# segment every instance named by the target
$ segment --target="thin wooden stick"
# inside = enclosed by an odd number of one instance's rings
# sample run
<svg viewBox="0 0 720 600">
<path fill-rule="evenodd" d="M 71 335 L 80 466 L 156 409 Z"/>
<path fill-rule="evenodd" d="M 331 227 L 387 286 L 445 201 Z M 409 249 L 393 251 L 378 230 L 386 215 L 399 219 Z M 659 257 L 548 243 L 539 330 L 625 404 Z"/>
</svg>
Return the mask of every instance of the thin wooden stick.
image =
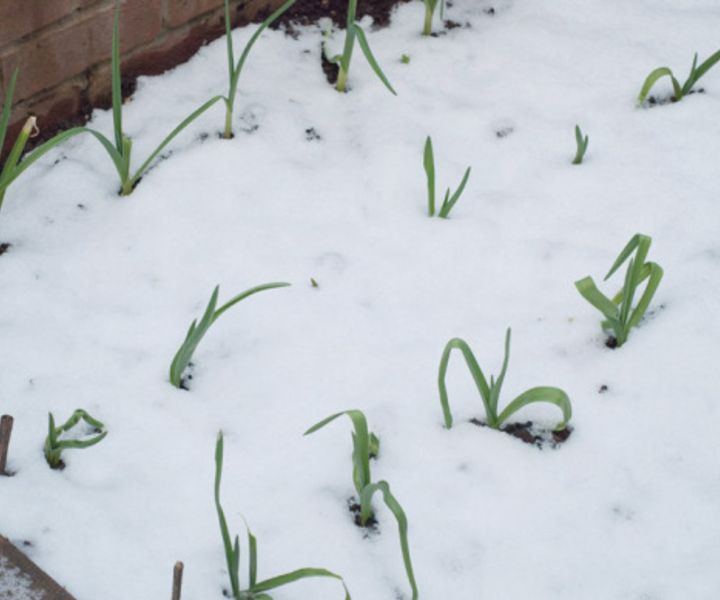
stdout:
<svg viewBox="0 0 720 600">
<path fill-rule="evenodd" d="M 0 419 L 0 475 L 10 476 L 10 474 L 6 470 L 8 451 L 13 424 L 13 417 L 9 415 L 3 415 Z"/>
<path fill-rule="evenodd" d="M 175 563 L 173 574 L 172 600 L 181 600 L 181 595 L 182 579 L 184 566 L 182 562 L 179 561 Z"/>
</svg>

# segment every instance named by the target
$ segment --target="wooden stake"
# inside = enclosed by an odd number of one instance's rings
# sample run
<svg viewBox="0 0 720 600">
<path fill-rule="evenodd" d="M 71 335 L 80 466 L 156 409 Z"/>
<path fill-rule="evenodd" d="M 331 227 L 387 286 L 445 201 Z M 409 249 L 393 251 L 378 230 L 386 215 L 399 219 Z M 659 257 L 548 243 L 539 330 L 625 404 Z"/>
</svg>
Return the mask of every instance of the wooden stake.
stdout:
<svg viewBox="0 0 720 600">
<path fill-rule="evenodd" d="M 182 579 L 184 566 L 182 562 L 179 561 L 175 563 L 173 574 L 172 600 L 181 600 L 181 595 Z"/>
<path fill-rule="evenodd" d="M 0 475 L 10 476 L 10 474 L 6 470 L 8 451 L 13 424 L 13 417 L 9 415 L 3 415 L 0 419 Z"/>
</svg>

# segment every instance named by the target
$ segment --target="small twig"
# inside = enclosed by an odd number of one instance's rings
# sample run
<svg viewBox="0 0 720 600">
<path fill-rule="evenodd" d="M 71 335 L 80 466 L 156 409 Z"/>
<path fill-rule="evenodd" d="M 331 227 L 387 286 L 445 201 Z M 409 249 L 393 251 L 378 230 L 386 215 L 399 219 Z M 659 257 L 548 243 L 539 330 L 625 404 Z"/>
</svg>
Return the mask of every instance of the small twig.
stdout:
<svg viewBox="0 0 720 600">
<path fill-rule="evenodd" d="M 6 464 L 7 460 L 9 443 L 13 425 L 13 417 L 9 415 L 3 415 L 0 419 L 0 475 L 8 476 L 11 474 L 6 471 Z"/>
<path fill-rule="evenodd" d="M 183 562 L 179 561 L 175 563 L 173 574 L 172 600 L 180 600 L 181 596 L 181 592 L 183 571 L 184 567 Z"/>
</svg>

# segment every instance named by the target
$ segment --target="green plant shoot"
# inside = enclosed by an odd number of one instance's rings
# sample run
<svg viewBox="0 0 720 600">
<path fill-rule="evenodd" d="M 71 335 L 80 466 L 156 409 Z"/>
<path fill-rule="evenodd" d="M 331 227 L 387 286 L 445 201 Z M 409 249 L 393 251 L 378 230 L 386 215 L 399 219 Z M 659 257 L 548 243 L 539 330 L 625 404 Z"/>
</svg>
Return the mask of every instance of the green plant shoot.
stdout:
<svg viewBox="0 0 720 600">
<path fill-rule="evenodd" d="M 393 95 L 398 95 L 383 72 L 371 51 L 365 34 L 361 27 L 355 22 L 357 5 L 357 0 L 349 0 L 348 5 L 346 25 L 346 32 L 343 53 L 330 57 L 326 56 L 329 62 L 337 64 L 339 68 L 338 76 L 335 87 L 338 92 L 346 92 L 347 80 L 355 41 L 357 40 L 364 55 L 372 69 L 385 86 Z"/>
<path fill-rule="evenodd" d="M 563 417 L 562 421 L 555 427 L 556 431 L 564 429 L 572 416 L 572 410 L 569 398 L 563 390 L 555 387 L 534 387 L 522 393 L 512 401 L 498 415 L 498 408 L 500 392 L 508 368 L 511 336 L 511 328 L 506 331 L 504 358 L 500 374 L 496 380 L 492 375 L 488 383 L 473 353 L 468 344 L 460 338 L 453 338 L 446 345 L 441 358 L 438 377 L 438 383 L 441 405 L 444 417 L 445 427 L 450 429 L 454 421 L 450 409 L 446 384 L 446 375 L 450 356 L 453 349 L 458 349 L 463 355 L 483 402 L 487 426 L 494 429 L 499 429 L 507 419 L 523 407 L 533 403 L 549 403 L 555 405 L 561 410 Z"/>
<path fill-rule="evenodd" d="M 666 76 L 670 78 L 674 92 L 673 101 L 679 101 L 690 92 L 699 79 L 717 63 L 720 59 L 720 49 L 698 66 L 698 53 L 694 54 L 693 61 L 690 72 L 685 82 L 681 85 L 669 67 L 660 67 L 653 70 L 646 78 L 642 86 L 637 100 L 638 104 L 642 104 L 647 98 L 652 88 L 658 80 Z"/>
<path fill-rule="evenodd" d="M 377 453 L 379 446 L 379 440 L 375 435 L 369 432 L 367 421 L 361 410 L 347 410 L 330 416 L 317 423 L 307 430 L 304 435 L 310 434 L 320 429 L 341 416 L 347 416 L 352 422 L 354 430 L 352 434 L 353 450 L 352 454 L 353 470 L 353 482 L 357 493 L 360 506 L 360 525 L 366 527 L 374 515 L 372 508 L 372 498 L 376 492 L 381 491 L 385 504 L 397 520 L 402 556 L 406 572 L 412 591 L 412 599 L 417 600 L 418 592 L 411 560 L 408 539 L 408 524 L 406 516 L 401 506 L 390 490 L 389 484 L 385 481 L 373 482 L 370 469 L 370 458 Z"/>
<path fill-rule="evenodd" d="M 234 50 L 231 33 L 231 24 L 229 0 L 224 0 L 224 12 L 228 63 L 229 85 L 228 95 L 222 98 L 226 107 L 225 129 L 222 136 L 227 139 L 233 138 L 232 119 L 239 78 L 250 51 L 264 30 L 280 17 L 294 4 L 297 0 L 288 0 L 261 23 L 245 46 L 239 59 L 236 64 L 234 57 Z"/>
<path fill-rule="evenodd" d="M 608 347 L 622 346 L 627 340 L 631 329 L 638 325 L 646 312 L 663 276 L 663 269 L 655 262 L 645 262 L 652 241 L 650 237 L 638 233 L 631 238 L 603 280 L 608 280 L 628 258 L 630 259 L 626 272 L 622 289 L 611 299 L 602 294 L 589 276 L 575 282 L 575 286 L 583 297 L 602 313 L 605 319 L 601 324 L 603 329 L 612 332 L 612 336 L 608 341 Z M 634 309 L 632 305 L 639 287 L 647 279 L 646 287 Z M 636 256 L 630 258 L 634 251 Z"/>
<path fill-rule="evenodd" d="M 425 143 L 423 157 L 423 165 L 426 173 L 428 202 L 428 216 L 432 217 L 435 213 L 435 168 L 433 148 L 431 137 L 428 136 Z M 448 218 L 451 210 L 460 198 L 465 188 L 471 172 L 471 167 L 467 167 L 459 186 L 452 194 L 450 188 L 447 188 L 443 202 L 438 213 L 439 218 Z"/>
<path fill-rule="evenodd" d="M 589 136 L 584 135 L 578 124 L 575 127 L 576 153 L 574 159 L 572 162 L 572 164 L 578 165 L 582 163 L 585 154 L 589 143 Z"/>
<path fill-rule="evenodd" d="M 89 128 L 80 128 L 95 137 L 105 149 L 117 171 L 121 184 L 120 195 L 129 195 L 153 162 L 173 139 L 214 104 L 224 98 L 221 96 L 215 96 L 196 109 L 168 134 L 160 144 L 141 165 L 136 171 L 132 172 L 131 167 L 132 140 L 124 132 L 122 122 L 122 92 L 121 88 L 119 24 L 120 4 L 116 2 L 112 41 L 111 65 L 112 105 L 114 136 L 114 143 L 101 133 Z"/>
<path fill-rule="evenodd" d="M 83 132 L 83 128 L 73 128 L 60 133 L 39 146 L 21 161 L 21 157 L 29 139 L 39 132 L 35 116 L 30 116 L 25 121 L 0 171 L 0 210 L 3 203 L 6 192 L 11 183 L 23 172 L 46 153 L 67 139 Z M 7 133 L 11 112 L 12 103 L 18 75 L 18 69 L 15 69 L 7 86 L 2 112 L 0 118 L 0 152 L 3 149 Z"/>
<path fill-rule="evenodd" d="M 212 324 L 227 310 L 244 299 L 252 295 L 265 290 L 289 286 L 289 283 L 281 282 L 274 282 L 257 286 L 244 291 L 234 297 L 217 309 L 219 285 L 215 287 L 205 311 L 200 321 L 193 320 L 182 344 L 173 358 L 170 368 L 170 383 L 178 388 L 183 387 L 183 381 L 182 374 L 191 360 L 192 356 L 200 342 Z"/>
<path fill-rule="evenodd" d="M 434 13 L 439 3 L 440 5 L 440 16 L 443 17 L 445 2 L 445 0 L 424 0 L 425 12 L 424 24 L 422 34 L 429 37 L 432 33 L 432 24 Z"/>
<path fill-rule="evenodd" d="M 81 409 L 77 409 L 67 421 L 59 427 L 56 427 L 52 413 L 48 413 L 48 434 L 45 441 L 44 448 L 44 452 L 46 460 L 49 466 L 54 469 L 62 468 L 64 465 L 61 458 L 62 451 L 66 449 L 83 449 L 94 445 L 100 442 L 107 434 L 104 424 L 90 416 L 87 412 Z M 97 435 L 84 440 L 78 439 L 60 439 L 61 435 L 69 431 L 82 420 L 97 431 Z"/>
<path fill-rule="evenodd" d="M 336 579 L 340 581 L 345 591 L 345 600 L 352 600 L 342 577 L 328 570 L 319 568 L 303 568 L 261 581 L 257 581 L 258 560 L 257 555 L 257 540 L 247 526 L 249 560 L 248 565 L 248 589 L 241 589 L 239 570 L 240 564 L 240 551 L 239 536 L 235 536 L 234 541 L 231 540 L 226 519 L 220 500 L 220 487 L 222 474 L 224 445 L 223 436 L 221 430 L 217 437 L 215 453 L 215 472 L 214 497 L 226 559 L 230 583 L 230 591 L 232 600 L 273 600 L 267 592 L 302 579 L 313 577 L 327 577 Z"/>
</svg>

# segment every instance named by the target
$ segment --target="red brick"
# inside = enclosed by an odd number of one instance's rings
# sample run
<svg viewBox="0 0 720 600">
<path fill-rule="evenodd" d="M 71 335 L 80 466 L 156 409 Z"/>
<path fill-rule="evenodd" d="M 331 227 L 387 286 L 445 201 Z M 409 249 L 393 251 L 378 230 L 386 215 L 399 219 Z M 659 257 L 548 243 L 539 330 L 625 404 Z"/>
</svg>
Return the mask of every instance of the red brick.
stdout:
<svg viewBox="0 0 720 600">
<path fill-rule="evenodd" d="M 56 21 L 73 12 L 76 4 L 75 0 L 54 0 L 47 2 L 25 1 L 0 1 L 0 46 L 23 37 L 30 33 Z"/>
<path fill-rule="evenodd" d="M 224 5 L 223 0 L 165 0 L 164 14 L 165 24 L 169 27 L 174 28 L 184 24 L 198 16 L 212 11 Z"/>
<path fill-rule="evenodd" d="M 20 68 L 15 98 L 16 102 L 55 85 L 84 71 L 90 66 L 108 60 L 111 52 L 112 29 L 114 9 L 112 4 L 97 11 L 89 10 L 59 27 L 26 42 L 0 55 L 0 67 L 3 77 L 3 81 L 7 81 L 16 65 Z M 155 39 L 161 31 L 161 0 L 146 0 L 142 2 L 125 2 L 121 9 L 121 23 L 120 27 L 121 49 L 123 53 Z"/>
</svg>

